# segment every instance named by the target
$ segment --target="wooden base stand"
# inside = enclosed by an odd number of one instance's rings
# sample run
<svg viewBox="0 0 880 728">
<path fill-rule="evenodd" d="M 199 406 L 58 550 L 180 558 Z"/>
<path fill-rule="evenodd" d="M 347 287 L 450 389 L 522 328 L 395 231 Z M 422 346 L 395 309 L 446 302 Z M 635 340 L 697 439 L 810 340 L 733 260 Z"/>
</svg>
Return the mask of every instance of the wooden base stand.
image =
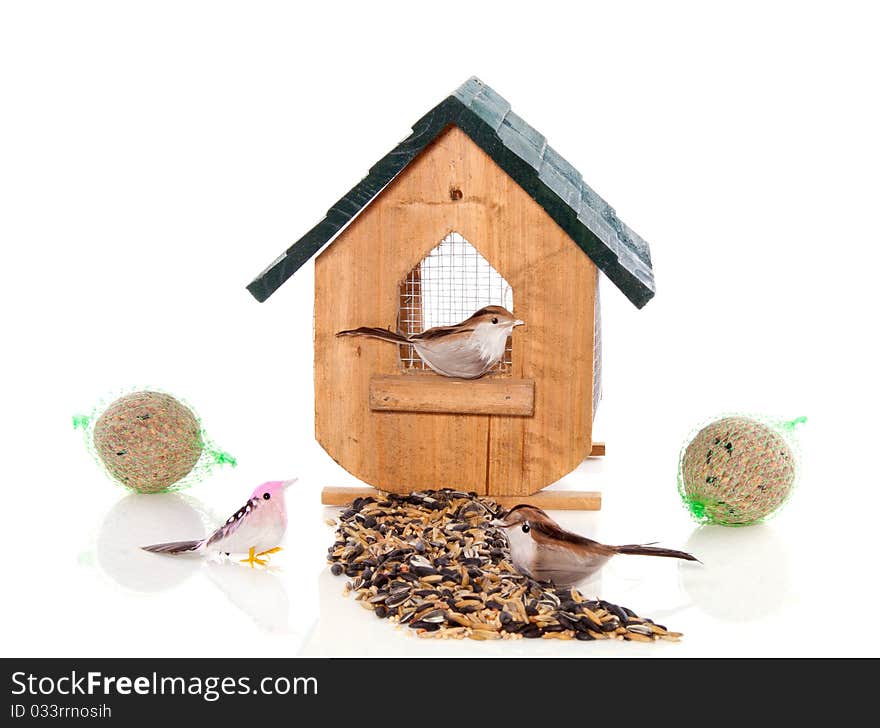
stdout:
<svg viewBox="0 0 880 728">
<path fill-rule="evenodd" d="M 529 496 L 489 496 L 505 508 L 518 504 L 526 504 L 533 505 L 545 510 L 601 510 L 601 492 L 592 491 L 545 490 Z M 346 506 L 358 497 L 376 497 L 380 490 L 369 486 L 356 486 L 354 487 L 326 487 L 322 490 L 321 497 L 322 504 L 330 506 Z"/>
<path fill-rule="evenodd" d="M 544 510 L 601 510 L 601 493 L 597 491 L 543 490 L 528 496 L 489 496 L 500 505 L 506 508 L 519 504 L 533 505 Z M 358 497 L 375 497 L 381 491 L 370 486 L 350 486 L 348 487 L 324 487 L 321 494 L 321 504 L 329 506 L 346 506 Z M 606 454 L 605 442 L 593 442 L 590 457 L 600 457 Z"/>
</svg>

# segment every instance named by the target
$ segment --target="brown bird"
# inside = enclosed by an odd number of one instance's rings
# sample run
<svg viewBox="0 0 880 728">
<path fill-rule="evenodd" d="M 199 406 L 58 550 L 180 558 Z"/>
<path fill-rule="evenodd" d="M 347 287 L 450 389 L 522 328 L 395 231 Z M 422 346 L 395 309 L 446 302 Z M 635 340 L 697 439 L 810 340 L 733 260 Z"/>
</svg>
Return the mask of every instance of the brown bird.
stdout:
<svg viewBox="0 0 880 728">
<path fill-rule="evenodd" d="M 411 344 L 422 360 L 434 371 L 444 376 L 471 379 L 481 377 L 492 369 L 504 356 L 507 340 L 514 328 L 524 324 L 503 307 L 494 305 L 481 308 L 467 319 L 454 326 L 433 327 L 421 333 L 408 336 L 377 327 L 365 327 L 337 332 L 337 336 L 361 336 L 378 339 L 397 344 Z"/>
<path fill-rule="evenodd" d="M 512 507 L 503 518 L 492 522 L 504 530 L 510 547 L 512 563 L 523 573 L 539 581 L 552 582 L 556 587 L 565 588 L 576 585 L 597 571 L 614 555 L 623 554 L 671 557 L 691 561 L 700 561 L 690 554 L 680 551 L 646 545 L 628 545 L 616 546 L 606 545 L 564 530 L 542 510 L 536 507 L 522 504 Z"/>
</svg>

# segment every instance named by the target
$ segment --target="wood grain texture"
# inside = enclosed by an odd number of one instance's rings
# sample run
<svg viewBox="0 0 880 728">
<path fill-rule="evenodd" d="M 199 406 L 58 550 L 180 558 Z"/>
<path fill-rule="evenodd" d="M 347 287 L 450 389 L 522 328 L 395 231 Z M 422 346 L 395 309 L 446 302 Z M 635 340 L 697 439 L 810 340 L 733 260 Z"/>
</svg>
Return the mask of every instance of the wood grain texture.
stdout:
<svg viewBox="0 0 880 728">
<path fill-rule="evenodd" d="M 593 442 L 590 454 L 591 457 L 601 457 L 606 455 L 606 446 L 604 442 Z"/>
<path fill-rule="evenodd" d="M 454 379 L 431 374 L 374 375 L 370 385 L 370 408 L 376 411 L 420 412 L 520 416 L 531 416 L 534 411 L 534 381 L 504 377 L 486 378 L 474 380 Z"/>
<path fill-rule="evenodd" d="M 495 501 L 506 509 L 521 503 L 536 506 L 544 510 L 601 510 L 601 493 L 592 491 L 569 491 L 543 490 L 533 495 L 527 496 L 491 496 Z M 361 487 L 326 487 L 322 489 L 321 498 L 321 504 L 331 506 L 346 506 L 353 502 L 355 498 L 381 497 L 381 491 L 368 486 Z"/>
<path fill-rule="evenodd" d="M 601 492 L 593 491 L 547 490 L 543 490 L 529 496 L 490 496 L 504 508 L 509 508 L 518 504 L 526 504 L 535 506 L 544 510 L 601 510 Z"/>
<path fill-rule="evenodd" d="M 370 485 L 397 492 L 426 488 L 452 487 L 484 493 L 524 496 L 535 492 L 570 472 L 591 452 L 593 307 L 597 268 L 540 206 L 460 130 L 451 126 L 399 175 L 315 260 L 315 381 L 316 439 L 343 468 Z M 527 323 L 514 332 L 511 379 L 534 379 L 534 414 L 530 417 L 371 411 L 369 401 L 371 377 L 400 374 L 398 346 L 378 340 L 335 338 L 336 331 L 363 326 L 394 327 L 402 279 L 452 230 L 462 234 L 513 287 L 515 314 Z M 461 189 L 462 199 L 453 200 L 449 189 Z"/>
</svg>

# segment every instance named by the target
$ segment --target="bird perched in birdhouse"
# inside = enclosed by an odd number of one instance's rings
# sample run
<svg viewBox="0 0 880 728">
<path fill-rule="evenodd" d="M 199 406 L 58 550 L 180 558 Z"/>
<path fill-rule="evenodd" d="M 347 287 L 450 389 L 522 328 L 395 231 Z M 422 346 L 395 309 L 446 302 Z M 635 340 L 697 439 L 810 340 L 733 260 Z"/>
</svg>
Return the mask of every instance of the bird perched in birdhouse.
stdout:
<svg viewBox="0 0 880 728">
<path fill-rule="evenodd" d="M 266 482 L 256 488 L 247 502 L 222 525 L 209 536 L 203 539 L 162 543 L 141 547 L 147 552 L 175 555 L 180 554 L 210 555 L 240 553 L 248 553 L 248 558 L 240 560 L 253 568 L 257 565 L 266 566 L 270 555 L 281 550 L 278 545 L 286 530 L 287 520 L 284 491 L 298 479 Z"/>
<path fill-rule="evenodd" d="M 361 336 L 378 339 L 396 344 L 408 344 L 413 346 L 417 353 L 429 368 L 443 376 L 467 379 L 479 378 L 489 372 L 504 357 L 507 341 L 513 329 L 525 324 L 503 307 L 492 305 L 480 309 L 460 323 L 452 326 L 441 326 L 430 328 L 423 332 L 409 336 L 376 327 L 363 327 L 338 332 L 337 336 Z"/>
<path fill-rule="evenodd" d="M 603 544 L 567 531 L 554 521 L 541 509 L 526 505 L 516 505 L 504 517 L 495 521 L 495 525 L 503 529 L 509 542 L 512 561 L 519 570 L 538 581 L 551 582 L 557 587 L 566 588 L 577 584 L 601 569 L 612 556 L 620 554 L 658 556 L 676 558 L 689 561 L 699 561 L 693 556 L 685 552 L 647 545 L 638 544 L 615 546 Z"/>
</svg>

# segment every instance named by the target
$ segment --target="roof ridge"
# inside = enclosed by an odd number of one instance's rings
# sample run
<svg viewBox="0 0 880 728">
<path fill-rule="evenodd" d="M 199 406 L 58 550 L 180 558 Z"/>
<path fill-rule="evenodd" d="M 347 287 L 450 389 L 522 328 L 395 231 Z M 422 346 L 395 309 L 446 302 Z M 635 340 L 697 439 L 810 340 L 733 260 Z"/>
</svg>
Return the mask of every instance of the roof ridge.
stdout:
<svg viewBox="0 0 880 728">
<path fill-rule="evenodd" d="M 477 77 L 473 76 L 416 122 L 410 135 L 370 168 L 368 175 L 332 206 L 325 217 L 248 285 L 248 289 L 259 301 L 264 301 L 302 265 L 338 235 L 432 141 L 450 125 L 457 125 L 530 195 L 636 306 L 641 308 L 653 297 L 655 290 L 649 244 L 620 220 L 615 210 L 584 181 L 581 173 L 549 144 L 544 136 L 513 111 L 508 101 Z"/>
</svg>

